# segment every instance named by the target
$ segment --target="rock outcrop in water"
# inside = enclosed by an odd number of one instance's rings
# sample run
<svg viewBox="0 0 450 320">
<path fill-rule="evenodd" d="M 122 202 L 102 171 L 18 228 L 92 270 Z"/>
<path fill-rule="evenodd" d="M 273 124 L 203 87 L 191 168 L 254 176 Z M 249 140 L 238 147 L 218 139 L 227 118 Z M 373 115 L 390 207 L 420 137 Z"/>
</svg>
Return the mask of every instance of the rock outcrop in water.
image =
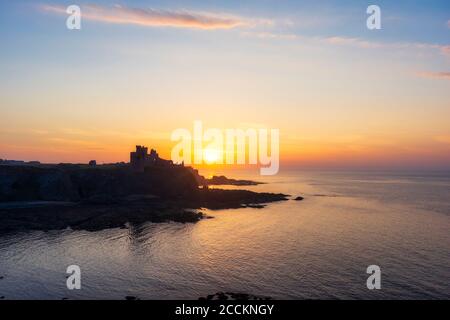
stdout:
<svg viewBox="0 0 450 320">
<path fill-rule="evenodd" d="M 231 179 L 224 176 L 213 176 L 212 178 L 206 179 L 205 178 L 205 183 L 209 185 L 228 185 L 243 186 L 247 186 L 263 184 L 264 183 L 250 180 L 243 180 Z"/>
<path fill-rule="evenodd" d="M 221 292 L 217 292 L 217 293 L 209 295 L 208 296 L 199 298 L 199 300 L 209 300 L 207 301 L 216 300 L 222 300 L 220 301 L 227 300 L 245 301 L 250 300 L 272 300 L 272 298 L 270 297 L 262 296 L 258 296 L 245 293 L 222 292 Z"/>
</svg>

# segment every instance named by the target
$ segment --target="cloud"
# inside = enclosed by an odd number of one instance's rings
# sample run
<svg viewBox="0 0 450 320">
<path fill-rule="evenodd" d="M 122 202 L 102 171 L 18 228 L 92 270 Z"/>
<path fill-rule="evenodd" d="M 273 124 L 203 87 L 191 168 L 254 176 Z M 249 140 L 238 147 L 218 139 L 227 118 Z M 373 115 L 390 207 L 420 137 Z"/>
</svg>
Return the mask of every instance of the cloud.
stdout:
<svg viewBox="0 0 450 320">
<path fill-rule="evenodd" d="M 380 48 L 384 46 L 385 45 L 381 43 L 368 41 L 357 38 L 343 37 L 336 36 L 332 37 L 328 37 L 323 40 L 330 44 L 341 45 L 348 45 L 363 48 Z"/>
<path fill-rule="evenodd" d="M 448 20 L 447 23 L 447 27 L 450 28 L 450 20 Z"/>
<path fill-rule="evenodd" d="M 450 56 L 450 45 L 446 45 L 448 46 L 441 46 L 441 49 L 440 47 L 441 52 L 445 55 Z"/>
<path fill-rule="evenodd" d="M 337 36 L 335 37 L 329 37 L 322 40 L 330 44 L 351 46 L 355 47 L 372 49 L 373 48 L 399 49 L 418 50 L 438 50 L 442 55 L 450 56 L 450 45 L 444 45 L 428 43 L 412 42 L 381 42 L 369 41 L 358 38 L 342 37 Z"/>
<path fill-rule="evenodd" d="M 379 42 L 366 40 L 354 37 L 336 36 L 329 37 L 307 36 L 303 36 L 298 34 L 288 33 L 260 32 L 242 32 L 241 34 L 246 37 L 253 37 L 261 39 L 274 39 L 297 40 L 307 41 L 311 43 L 319 43 L 328 45 L 345 46 L 367 49 L 389 49 L 417 51 L 418 50 L 428 50 L 437 51 L 441 54 L 450 57 L 450 45 L 444 45 L 428 43 L 410 42 Z"/>
<path fill-rule="evenodd" d="M 222 14 L 181 10 L 164 10 L 154 9 L 132 8 L 116 5 L 109 7 L 94 5 L 87 5 L 82 7 L 82 18 L 106 23 L 121 24 L 131 24 L 152 27 L 171 27 L 201 29 L 230 29 L 238 27 L 248 27 L 252 28 L 258 26 L 274 27 L 275 23 L 273 20 L 261 19 L 249 19 L 241 17 Z M 377 42 L 354 37 L 339 36 L 323 37 L 303 36 L 299 34 L 271 32 L 263 31 L 261 32 L 253 31 L 242 32 L 242 36 L 264 39 L 302 40 L 340 46 L 348 46 L 366 49 L 376 49 L 380 48 L 391 49 L 420 50 L 436 50 L 446 56 L 450 57 L 450 45 L 446 45 L 427 43 L 389 42 Z M 67 15 L 65 7 L 57 5 L 44 5 L 39 8 L 44 11 L 58 14 Z M 288 20 L 283 23 L 288 25 L 294 23 Z M 450 20 L 446 22 L 450 26 Z"/>
<path fill-rule="evenodd" d="M 416 74 L 420 77 L 434 79 L 443 79 L 450 80 L 450 72 L 419 72 Z"/>
<path fill-rule="evenodd" d="M 264 32 L 251 32 L 245 31 L 247 32 L 242 32 L 241 35 L 245 37 L 252 37 L 262 39 L 282 39 L 295 40 L 300 38 L 298 35 L 290 33 L 291 34 L 284 33 Z"/>
<path fill-rule="evenodd" d="M 166 26 L 171 27 L 202 29 L 228 29 L 236 27 L 250 23 L 241 18 L 202 12 L 184 11 L 159 10 L 155 9 L 129 8 L 117 5 L 110 7 L 96 6 L 90 5 L 81 7 L 82 18 L 106 23 L 121 24 L 131 24 L 152 27 L 162 27 Z M 44 11 L 54 13 L 67 15 L 65 7 L 53 5 L 45 5 L 40 8 Z"/>
</svg>

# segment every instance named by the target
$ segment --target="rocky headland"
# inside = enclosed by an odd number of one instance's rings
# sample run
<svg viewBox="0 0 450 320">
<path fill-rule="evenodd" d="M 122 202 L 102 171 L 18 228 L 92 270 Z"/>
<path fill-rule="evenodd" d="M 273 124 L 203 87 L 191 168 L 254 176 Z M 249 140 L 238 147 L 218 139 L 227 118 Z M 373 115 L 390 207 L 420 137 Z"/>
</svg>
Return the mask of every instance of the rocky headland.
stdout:
<svg viewBox="0 0 450 320">
<path fill-rule="evenodd" d="M 109 165 L 92 167 L 84 165 L 58 165 L 24 166 L 0 165 L 0 233 L 21 230 L 49 230 L 70 228 L 74 229 L 93 230 L 124 226 L 128 223 L 159 222 L 171 221 L 182 222 L 196 222 L 205 216 L 199 211 L 203 208 L 212 209 L 220 209 L 250 207 L 261 208 L 266 203 L 287 200 L 287 194 L 259 193 L 246 190 L 232 190 L 210 189 L 205 186 L 200 187 L 199 182 L 203 177 L 198 175 L 197 171 L 189 167 L 174 165 L 154 166 L 146 167 L 143 172 L 136 172 L 126 165 Z"/>
</svg>

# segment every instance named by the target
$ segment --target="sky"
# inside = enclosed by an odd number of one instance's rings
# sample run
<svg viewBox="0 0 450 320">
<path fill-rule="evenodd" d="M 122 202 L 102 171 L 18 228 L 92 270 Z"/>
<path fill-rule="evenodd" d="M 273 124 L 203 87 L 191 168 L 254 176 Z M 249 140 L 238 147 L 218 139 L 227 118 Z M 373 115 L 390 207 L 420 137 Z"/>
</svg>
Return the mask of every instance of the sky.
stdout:
<svg viewBox="0 0 450 320">
<path fill-rule="evenodd" d="M 171 132 L 179 128 L 192 129 L 194 121 L 201 120 L 205 128 L 264 128 L 280 130 L 280 166 L 306 168 L 450 169 L 450 1 L 166 1 L 1 1 L 0 8 L 0 159 L 38 160 L 44 162 L 86 162 L 92 159 L 102 162 L 128 161 L 130 152 L 137 143 L 158 149 L 161 156 L 169 158 L 174 142 L 170 141 Z M 65 8 L 73 3 L 82 9 L 82 30 L 67 30 Z M 373 3 L 381 8 L 381 30 L 368 30 L 366 7 Z"/>
</svg>

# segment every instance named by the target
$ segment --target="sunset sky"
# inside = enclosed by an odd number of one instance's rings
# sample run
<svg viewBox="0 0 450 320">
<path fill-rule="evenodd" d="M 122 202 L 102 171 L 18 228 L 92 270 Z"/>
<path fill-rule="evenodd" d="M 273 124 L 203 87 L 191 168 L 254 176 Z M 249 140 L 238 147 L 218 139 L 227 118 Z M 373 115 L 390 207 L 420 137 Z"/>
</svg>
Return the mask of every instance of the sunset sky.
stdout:
<svg viewBox="0 0 450 320">
<path fill-rule="evenodd" d="M 137 143 L 156 148 L 163 157 L 169 158 L 173 144 L 170 140 L 171 132 L 178 128 L 192 129 L 194 120 L 201 120 L 205 127 L 226 128 L 280 128 L 281 166 L 333 168 L 405 168 L 450 169 L 450 1 L 188 1 L 94 1 L 26 1 L 0 1 L 0 159 L 39 160 L 43 162 L 86 162 L 92 159 L 102 162 L 128 161 L 129 153 Z M 73 3 L 82 8 L 82 30 L 67 30 L 65 8 Z M 368 30 L 366 9 L 371 3 L 381 7 L 382 30 Z"/>
</svg>

